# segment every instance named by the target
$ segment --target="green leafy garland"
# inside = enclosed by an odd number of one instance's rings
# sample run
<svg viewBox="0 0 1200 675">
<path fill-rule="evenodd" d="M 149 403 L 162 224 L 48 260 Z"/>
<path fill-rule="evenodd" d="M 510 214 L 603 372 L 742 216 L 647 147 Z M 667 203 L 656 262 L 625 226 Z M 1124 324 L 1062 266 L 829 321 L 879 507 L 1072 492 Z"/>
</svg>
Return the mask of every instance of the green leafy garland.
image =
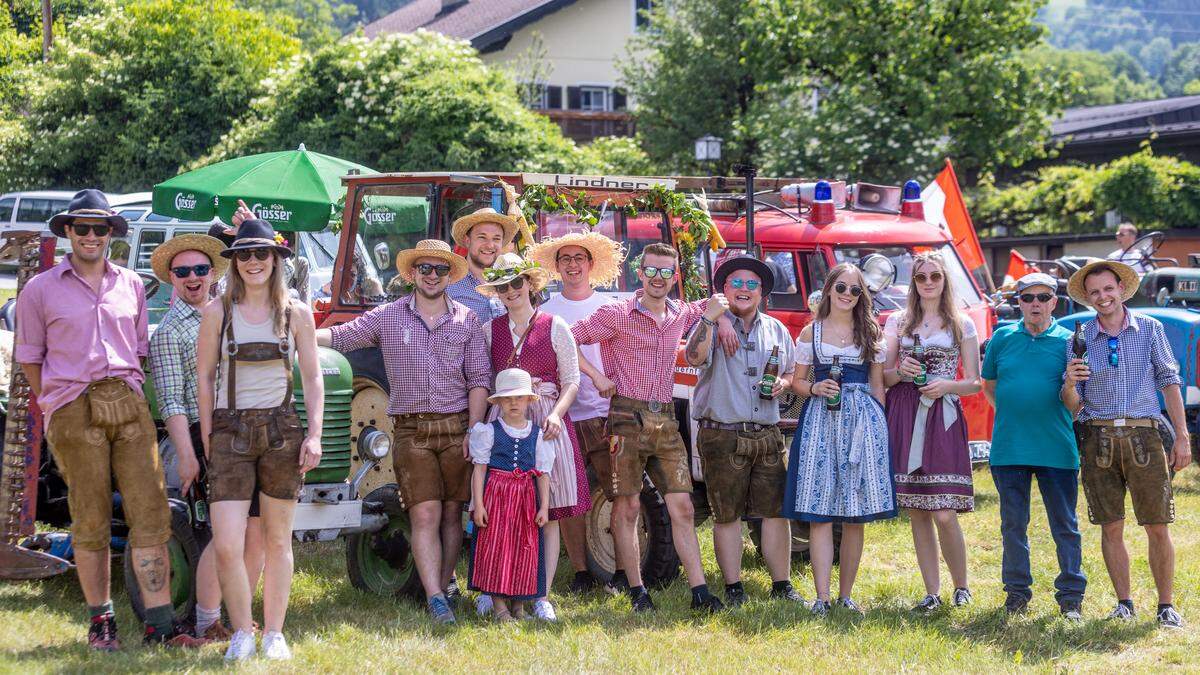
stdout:
<svg viewBox="0 0 1200 675">
<path fill-rule="evenodd" d="M 642 211 L 665 212 L 669 218 L 675 246 L 680 256 L 685 295 L 688 300 L 700 299 L 708 296 L 696 262 L 696 252 L 699 245 L 712 239 L 718 248 L 724 244 L 708 212 L 698 206 L 683 193 L 668 189 L 660 185 L 652 185 L 648 191 L 639 195 L 620 208 L 632 218 Z M 542 185 L 526 186 L 517 202 L 530 223 L 535 224 L 538 211 L 566 213 L 591 230 L 599 224 L 602 207 L 593 203 L 591 197 L 584 191 L 551 191 Z M 636 259 L 628 261 L 633 270 L 640 261 Z"/>
</svg>

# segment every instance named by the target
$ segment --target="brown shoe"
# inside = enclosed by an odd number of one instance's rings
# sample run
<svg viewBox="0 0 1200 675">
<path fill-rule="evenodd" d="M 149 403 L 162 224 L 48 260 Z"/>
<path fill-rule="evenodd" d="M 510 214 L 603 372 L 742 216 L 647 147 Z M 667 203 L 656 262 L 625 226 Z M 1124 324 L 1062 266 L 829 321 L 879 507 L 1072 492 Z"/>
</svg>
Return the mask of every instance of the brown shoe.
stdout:
<svg viewBox="0 0 1200 675">
<path fill-rule="evenodd" d="M 147 645 L 159 645 L 176 648 L 196 648 L 211 643 L 207 638 L 195 638 L 187 632 L 180 623 L 176 621 L 170 634 L 158 634 L 152 626 L 146 626 L 143 642 Z"/>
<path fill-rule="evenodd" d="M 228 642 L 231 638 L 233 634 L 232 630 L 220 621 L 216 621 L 207 628 L 202 637 L 211 642 Z"/>
</svg>

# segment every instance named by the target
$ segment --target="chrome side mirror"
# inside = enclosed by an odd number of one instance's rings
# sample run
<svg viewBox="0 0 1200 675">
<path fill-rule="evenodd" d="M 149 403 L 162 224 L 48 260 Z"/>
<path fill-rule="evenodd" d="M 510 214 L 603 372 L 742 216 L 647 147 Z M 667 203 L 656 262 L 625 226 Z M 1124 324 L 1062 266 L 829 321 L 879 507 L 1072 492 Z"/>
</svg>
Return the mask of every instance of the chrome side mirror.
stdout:
<svg viewBox="0 0 1200 675">
<path fill-rule="evenodd" d="M 890 259 L 880 254 L 871 254 L 861 261 L 860 267 L 869 291 L 874 294 L 892 285 L 896 279 L 897 269 Z"/>
<path fill-rule="evenodd" d="M 378 269 L 386 269 L 390 268 L 392 263 L 391 259 L 389 245 L 385 242 L 380 242 L 373 247 L 373 252 L 375 260 L 375 264 Z"/>
</svg>

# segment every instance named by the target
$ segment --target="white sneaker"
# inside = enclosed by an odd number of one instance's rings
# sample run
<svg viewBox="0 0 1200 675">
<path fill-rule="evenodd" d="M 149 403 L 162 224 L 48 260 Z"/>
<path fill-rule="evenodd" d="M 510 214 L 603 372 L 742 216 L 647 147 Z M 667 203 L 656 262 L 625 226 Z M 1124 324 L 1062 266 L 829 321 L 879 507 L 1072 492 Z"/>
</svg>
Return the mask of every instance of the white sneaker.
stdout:
<svg viewBox="0 0 1200 675">
<path fill-rule="evenodd" d="M 533 615 L 536 619 L 548 622 L 556 622 L 557 619 L 555 611 L 551 603 L 546 599 L 540 599 L 533 602 Z"/>
<path fill-rule="evenodd" d="M 230 639 L 229 645 L 224 657 L 228 661 L 239 661 L 246 660 L 253 657 L 256 653 L 256 642 L 253 632 L 240 631 L 236 631 Z"/>
<path fill-rule="evenodd" d="M 480 594 L 475 601 L 475 607 L 478 616 L 485 617 L 492 613 L 494 604 L 491 596 L 486 594 Z"/>
<path fill-rule="evenodd" d="M 286 660 L 291 659 L 292 655 L 284 637 L 281 632 L 268 632 L 263 635 L 262 642 L 262 650 L 265 657 L 271 660 Z"/>
</svg>

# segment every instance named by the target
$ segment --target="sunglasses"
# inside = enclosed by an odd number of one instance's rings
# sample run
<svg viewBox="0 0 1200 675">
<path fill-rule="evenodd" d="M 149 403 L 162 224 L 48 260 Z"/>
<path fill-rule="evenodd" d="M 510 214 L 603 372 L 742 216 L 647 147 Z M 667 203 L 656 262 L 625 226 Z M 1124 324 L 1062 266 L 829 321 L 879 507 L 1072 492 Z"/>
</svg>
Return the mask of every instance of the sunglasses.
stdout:
<svg viewBox="0 0 1200 675">
<path fill-rule="evenodd" d="M 109 235 L 112 229 L 110 225 L 105 224 L 101 225 L 89 224 L 72 224 L 71 227 L 76 236 L 83 237 L 88 236 L 89 233 L 93 233 L 98 237 L 105 237 Z"/>
<path fill-rule="evenodd" d="M 517 276 L 508 282 L 494 286 L 497 293 L 505 293 L 510 290 L 519 290 L 525 285 L 525 276 Z"/>
<path fill-rule="evenodd" d="M 1108 358 L 1110 366 L 1114 368 L 1118 367 L 1119 362 L 1118 349 L 1119 341 L 1117 337 L 1109 337 L 1107 342 L 1109 350 L 1109 354 Z"/>
<path fill-rule="evenodd" d="M 255 249 L 248 249 L 240 250 L 236 252 L 237 259 L 242 262 L 247 262 L 253 258 L 259 261 L 265 261 L 273 255 L 273 250 L 268 248 L 257 248 Z"/>
<path fill-rule="evenodd" d="M 935 271 L 928 274 L 923 272 L 919 272 L 913 275 L 913 279 L 918 283 L 923 284 L 927 282 L 938 283 L 943 280 L 943 276 L 941 272 Z"/>
<path fill-rule="evenodd" d="M 575 255 L 566 255 L 557 257 L 556 262 L 564 264 L 569 263 L 577 265 L 581 265 L 591 260 L 591 256 L 584 254 L 577 254 Z"/>
<path fill-rule="evenodd" d="M 451 269 L 450 265 L 444 264 L 421 263 L 414 266 L 414 267 L 420 275 L 425 276 L 435 272 L 438 277 L 444 277 L 448 275 Z"/>
<path fill-rule="evenodd" d="M 675 267 L 663 267 L 643 266 L 641 269 L 648 279 L 652 279 L 656 277 L 666 280 L 672 278 L 676 272 Z"/>
<path fill-rule="evenodd" d="M 735 289 L 742 289 L 743 287 L 751 291 L 756 290 L 761 284 L 761 282 L 757 280 L 752 280 L 734 279 L 729 281 L 729 284 Z"/>
<path fill-rule="evenodd" d="M 854 297 L 860 297 L 863 291 L 862 287 L 855 285 L 849 286 L 843 282 L 837 282 L 834 286 L 835 293 L 844 294 L 848 292 Z"/>
<path fill-rule="evenodd" d="M 1034 294 L 1030 293 L 1020 294 L 1019 297 L 1020 301 L 1026 303 L 1033 303 L 1035 300 L 1041 303 L 1047 303 L 1054 297 L 1053 294 L 1047 293 L 1042 293 Z"/>
<path fill-rule="evenodd" d="M 179 266 L 171 268 L 172 274 L 178 279 L 185 279 L 193 274 L 197 277 L 204 277 L 208 275 L 212 268 L 212 264 L 199 264 L 191 266 Z"/>
</svg>

